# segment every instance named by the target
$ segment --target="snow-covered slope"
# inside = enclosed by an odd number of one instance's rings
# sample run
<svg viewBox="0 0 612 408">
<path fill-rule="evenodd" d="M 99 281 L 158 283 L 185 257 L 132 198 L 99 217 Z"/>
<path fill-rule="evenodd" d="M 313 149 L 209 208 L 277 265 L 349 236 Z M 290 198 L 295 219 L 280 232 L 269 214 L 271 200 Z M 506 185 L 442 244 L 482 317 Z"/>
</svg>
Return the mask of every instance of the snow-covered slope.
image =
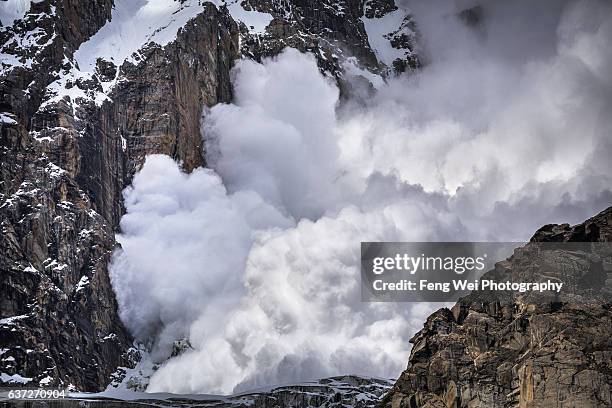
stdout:
<svg viewBox="0 0 612 408">
<path fill-rule="evenodd" d="M 182 2 L 170 0 L 117 0 L 112 11 L 111 20 L 77 50 L 75 58 L 81 71 L 94 72 L 96 59 L 101 58 L 111 61 L 117 65 L 121 65 L 131 55 L 150 42 L 163 46 L 176 39 L 177 33 L 185 24 L 203 11 L 203 2 L 199 0 L 187 0 Z M 269 14 L 246 10 L 235 0 L 228 2 L 217 0 L 210 1 L 217 6 L 227 4 L 230 13 L 234 19 L 244 22 L 248 27 L 253 27 L 252 32 L 262 33 L 272 19 Z"/>
<path fill-rule="evenodd" d="M 8 25 L 12 25 L 15 20 L 21 19 L 30 8 L 30 0 L 5 0 L 0 2 L 0 23 L 4 26 Z"/>
</svg>

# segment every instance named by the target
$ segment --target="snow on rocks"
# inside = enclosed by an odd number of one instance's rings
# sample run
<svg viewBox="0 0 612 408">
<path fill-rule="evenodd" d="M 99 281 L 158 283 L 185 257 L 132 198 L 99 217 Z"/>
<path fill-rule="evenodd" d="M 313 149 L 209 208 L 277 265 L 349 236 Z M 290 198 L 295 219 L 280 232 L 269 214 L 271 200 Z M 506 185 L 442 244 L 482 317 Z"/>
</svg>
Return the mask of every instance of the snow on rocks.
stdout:
<svg viewBox="0 0 612 408">
<path fill-rule="evenodd" d="M 90 281 L 88 276 L 82 276 L 75 288 L 75 292 L 79 292 L 83 290 L 89 285 Z"/>
<path fill-rule="evenodd" d="M 149 0 L 142 2 L 137 2 L 130 0 L 117 0 L 113 11 L 111 21 L 104 26 L 92 37 L 79 48 L 74 55 L 80 69 L 86 72 L 94 72 L 97 58 L 102 58 L 112 62 L 119 66 L 134 53 L 147 44 L 152 42 L 163 46 L 176 39 L 178 30 L 190 20 L 203 11 L 203 2 L 199 0 L 176 1 L 172 0 Z M 220 0 L 210 1 L 217 6 L 226 4 L 231 14 L 235 19 L 243 22 L 255 32 L 261 33 L 273 18 L 268 14 L 255 11 L 248 11 L 243 8 L 238 0 L 231 0 L 227 3 Z"/>
<path fill-rule="evenodd" d="M 16 68 L 32 69 L 37 59 L 44 51 L 49 46 L 57 39 L 57 32 L 44 30 L 41 26 L 43 22 L 52 22 L 56 15 L 55 8 L 52 6 L 49 13 L 28 13 L 24 20 L 20 19 L 25 17 L 23 15 L 17 20 L 15 25 L 0 27 L 0 39 L 2 39 L 0 46 L 0 76 L 6 75 Z"/>
<path fill-rule="evenodd" d="M 30 8 L 30 0 L 5 0 L 0 2 L 0 22 L 5 26 L 13 24 L 15 20 L 18 20 L 22 18 Z"/>
<path fill-rule="evenodd" d="M 14 125 L 18 122 L 15 119 L 15 115 L 11 113 L 7 112 L 0 112 L 0 124 Z"/>
<path fill-rule="evenodd" d="M 379 62 L 384 64 L 389 68 L 393 67 L 396 60 L 404 60 L 412 55 L 412 51 L 409 47 L 414 45 L 416 34 L 409 11 L 402 8 L 398 8 L 395 10 L 382 15 L 378 13 L 365 13 L 361 19 L 365 28 L 370 46 L 374 52 Z M 367 8 L 371 0 L 363 6 Z"/>
<path fill-rule="evenodd" d="M 122 375 L 124 378 L 122 383 L 109 386 L 105 392 L 93 394 L 83 393 L 70 395 L 74 398 L 86 401 L 91 399 L 108 398 L 117 400 L 146 402 L 155 405 L 165 405 L 163 401 L 175 401 L 179 400 L 186 406 L 193 406 L 223 408 L 236 408 L 248 406 L 259 408 L 268 406 L 287 407 L 303 406 L 308 407 L 366 408 L 377 406 L 383 394 L 387 392 L 393 385 L 392 380 L 370 378 L 348 375 L 300 383 L 266 387 L 254 390 L 227 396 L 202 394 L 194 395 L 185 395 L 165 393 L 145 393 L 140 382 L 134 382 L 137 377 L 126 375 L 126 372 L 140 371 L 138 368 L 134 370 L 123 369 Z M 150 361 L 145 357 L 147 368 L 151 369 Z M 125 387 L 129 380 L 131 386 Z M 139 380 L 147 380 L 141 376 Z"/>
<path fill-rule="evenodd" d="M 15 384 L 27 384 L 32 381 L 32 378 L 26 377 L 24 377 L 18 374 L 14 374 L 10 375 L 6 373 L 1 373 L 0 376 L 0 380 L 2 383 Z"/>
<path fill-rule="evenodd" d="M 241 6 L 242 0 L 231 0 L 226 3 L 229 11 L 233 18 L 244 23 L 252 34 L 264 34 L 268 25 L 269 25 L 272 20 L 272 15 L 254 10 L 246 10 Z"/>
</svg>

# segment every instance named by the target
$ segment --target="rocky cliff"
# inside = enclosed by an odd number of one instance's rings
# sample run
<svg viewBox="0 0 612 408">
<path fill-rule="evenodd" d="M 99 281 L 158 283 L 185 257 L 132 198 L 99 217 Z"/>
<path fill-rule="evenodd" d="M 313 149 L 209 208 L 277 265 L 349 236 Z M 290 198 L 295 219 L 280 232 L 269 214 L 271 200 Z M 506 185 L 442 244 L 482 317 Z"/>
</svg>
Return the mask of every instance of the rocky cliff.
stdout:
<svg viewBox="0 0 612 408">
<path fill-rule="evenodd" d="M 429 316 L 423 329 L 412 338 L 413 347 L 407 368 L 383 400 L 381 406 L 392 408 L 441 407 L 603 407 L 612 405 L 612 313 L 610 299 L 612 292 L 612 237 L 612 207 L 579 225 L 547 225 L 538 230 L 529 244 L 519 249 L 507 260 L 496 264 L 496 268 L 484 276 L 496 280 L 511 278 L 515 281 L 537 281 L 545 270 L 562 270 L 577 283 L 571 296 L 552 299 L 530 297 L 516 292 L 506 299 L 492 301 L 478 292 L 460 300 L 452 309 L 444 308 Z M 543 242 L 560 244 L 549 250 L 541 250 Z M 589 242 L 606 244 L 563 245 L 577 242 Z"/>
<path fill-rule="evenodd" d="M 129 336 L 117 317 L 117 307 L 106 269 L 115 240 L 112 222 L 96 210 L 96 198 L 88 194 L 76 180 L 81 170 L 80 162 L 90 160 L 79 148 L 78 132 L 73 110 L 62 100 L 42 111 L 47 86 L 78 47 L 110 18 L 112 2 L 108 1 L 91 2 L 60 1 L 33 4 L 29 14 L 12 26 L 3 28 L 0 34 L 3 56 L 0 106 L 3 118 L 0 130 L 0 221 L 0 289 L 2 301 L 0 327 L 1 369 L 4 383 L 29 383 L 39 385 L 72 385 L 83 388 L 101 389 L 116 365 L 127 364 L 127 351 L 130 345 Z"/>
<path fill-rule="evenodd" d="M 203 164 L 200 118 L 203 107 L 232 100 L 230 68 L 240 56 L 257 59 L 278 54 L 286 45 L 315 53 L 322 71 L 343 83 L 343 75 L 380 78 L 418 65 L 415 49 L 417 35 L 412 17 L 401 14 L 392 0 L 305 1 L 301 0 L 257 0 L 213 2 L 167 0 L 173 9 L 168 14 L 168 21 L 154 28 L 126 58 L 98 58 L 90 68 L 75 56 L 97 34 L 111 28 L 132 3 L 111 1 L 44 0 L 32 3 L 28 12 L 13 21 L 3 21 L 0 30 L 0 300 L 0 360 L 1 384 L 39 386 L 70 386 L 83 390 L 103 390 L 117 367 L 133 366 L 137 353 L 131 347 L 132 340 L 119 319 L 107 268 L 115 243 L 114 235 L 123 212 L 121 193 L 148 154 L 161 153 L 174 157 L 189 171 Z M 258 11 L 270 18 L 262 31 L 235 17 L 237 9 L 239 16 Z"/>
</svg>

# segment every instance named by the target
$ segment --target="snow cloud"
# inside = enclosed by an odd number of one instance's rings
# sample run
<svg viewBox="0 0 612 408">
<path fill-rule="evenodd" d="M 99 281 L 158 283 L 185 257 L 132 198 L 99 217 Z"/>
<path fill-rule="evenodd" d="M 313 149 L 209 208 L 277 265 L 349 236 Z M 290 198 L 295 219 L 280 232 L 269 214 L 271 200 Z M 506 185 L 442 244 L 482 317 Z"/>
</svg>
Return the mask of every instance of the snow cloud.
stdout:
<svg viewBox="0 0 612 408">
<path fill-rule="evenodd" d="M 466 26 L 446 2 L 410 3 L 421 31 L 427 66 L 418 73 L 390 80 L 369 102 L 339 105 L 336 85 L 318 72 L 313 57 L 290 50 L 262 64 L 241 60 L 234 71 L 235 103 L 213 107 L 204 113 L 203 128 L 209 169 L 199 169 L 188 176 L 168 157 L 151 156 L 125 193 L 127 213 L 121 221 L 121 251 L 116 254 L 111 270 L 124 322 L 138 339 L 153 343 L 153 356 L 161 362 L 169 356 L 172 341 L 188 337 L 193 349 L 166 361 L 151 379 L 149 391 L 230 393 L 266 385 L 351 373 L 395 378 L 405 366 L 410 348 L 408 341 L 437 304 L 361 303 L 359 288 L 359 241 L 498 240 L 526 240 L 540 225 L 551 222 L 578 222 L 611 204 L 612 79 L 607 70 L 612 60 L 608 41 L 612 36 L 611 5 L 599 1 L 550 2 L 545 6 L 491 1 L 483 4 L 483 22 L 477 27 Z"/>
</svg>

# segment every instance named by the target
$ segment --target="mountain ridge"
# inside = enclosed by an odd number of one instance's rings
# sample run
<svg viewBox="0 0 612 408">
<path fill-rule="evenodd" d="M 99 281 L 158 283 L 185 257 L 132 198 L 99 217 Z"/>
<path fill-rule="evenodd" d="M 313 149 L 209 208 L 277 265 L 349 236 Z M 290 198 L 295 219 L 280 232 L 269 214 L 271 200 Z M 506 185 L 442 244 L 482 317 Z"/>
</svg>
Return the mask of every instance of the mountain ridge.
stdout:
<svg viewBox="0 0 612 408">
<path fill-rule="evenodd" d="M 548 265 L 566 272 L 566 277 L 583 278 L 588 273 L 593 286 L 581 283 L 571 296 L 550 299 L 541 296 L 514 294 L 504 300 L 491 300 L 479 293 L 473 293 L 462 299 L 451 308 L 443 308 L 428 317 L 424 327 L 410 340 L 413 345 L 407 368 L 381 402 L 380 408 L 413 407 L 431 408 L 508 406 L 515 407 L 557 407 L 560 400 L 568 406 L 596 407 L 612 405 L 612 313 L 610 299 L 612 292 L 612 232 L 612 206 L 580 224 L 549 224 L 538 229 L 528 244 L 516 250 L 509 259 L 497 263 L 495 269 L 482 276 L 487 279 L 521 281 L 532 281 L 539 278 Z M 540 251 L 541 243 L 586 243 L 584 245 Z M 592 250 L 587 243 L 605 243 Z"/>
</svg>

